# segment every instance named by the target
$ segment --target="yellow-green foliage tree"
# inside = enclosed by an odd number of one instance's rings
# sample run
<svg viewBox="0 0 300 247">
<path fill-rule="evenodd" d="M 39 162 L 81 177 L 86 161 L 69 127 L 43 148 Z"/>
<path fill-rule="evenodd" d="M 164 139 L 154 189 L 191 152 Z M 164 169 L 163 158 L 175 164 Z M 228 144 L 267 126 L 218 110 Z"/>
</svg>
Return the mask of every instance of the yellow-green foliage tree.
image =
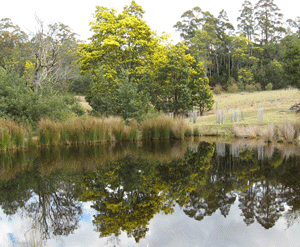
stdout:
<svg viewBox="0 0 300 247">
<path fill-rule="evenodd" d="M 81 72 L 94 75 L 94 84 L 89 93 L 88 100 L 92 98 L 95 93 L 101 93 L 100 97 L 104 96 L 113 103 L 116 99 L 120 81 L 117 79 L 120 72 L 124 70 L 128 72 L 128 80 L 139 83 L 144 66 L 147 64 L 147 57 L 154 52 L 159 43 L 160 39 L 156 35 L 142 18 L 144 13 L 143 9 L 133 1 L 130 6 L 125 6 L 122 13 L 118 14 L 116 10 L 98 6 L 94 15 L 94 20 L 90 23 L 91 29 L 95 34 L 90 38 L 91 42 L 86 44 L 82 44 L 79 51 L 81 55 Z M 101 67 L 101 73 L 98 72 Z M 104 82 L 105 87 L 102 86 Z"/>
<path fill-rule="evenodd" d="M 191 91 L 189 87 L 189 82 L 193 69 L 191 66 L 195 61 L 195 60 L 190 54 L 186 55 L 185 52 L 187 48 L 184 44 L 179 43 L 178 45 L 165 46 L 165 54 L 159 60 L 157 64 L 157 69 L 151 92 L 154 91 L 152 96 L 153 102 L 156 108 L 160 110 L 167 111 L 174 111 L 177 116 L 180 110 L 187 111 L 191 106 Z"/>
<path fill-rule="evenodd" d="M 87 74 L 92 74 L 94 82 L 87 95 L 87 100 L 95 110 L 101 113 L 112 114 L 122 114 L 121 102 L 129 102 L 120 93 L 124 82 L 121 78 L 122 71 L 126 71 L 128 85 L 133 85 L 137 86 L 137 91 L 150 95 L 151 103 L 155 106 L 157 110 L 179 112 L 189 110 L 194 104 L 199 105 L 199 97 L 202 97 L 200 92 L 205 92 L 205 104 L 208 105 L 206 101 L 211 99 L 212 94 L 207 94 L 208 83 L 207 79 L 201 80 L 206 76 L 202 72 L 197 76 L 196 61 L 189 53 L 187 56 L 187 46 L 180 43 L 176 45 L 168 44 L 167 35 L 159 37 L 150 28 L 142 18 L 144 13 L 143 9 L 133 1 L 130 6 L 125 6 L 122 13 L 117 14 L 116 10 L 98 6 L 94 15 L 94 21 L 91 22 L 91 29 L 95 34 L 90 38 L 91 42 L 86 44 L 81 44 L 79 51 L 81 55 L 81 72 Z M 194 78 L 198 80 L 196 84 Z M 191 85 L 192 80 L 195 85 Z M 205 90 L 202 88 L 205 84 Z"/>
</svg>

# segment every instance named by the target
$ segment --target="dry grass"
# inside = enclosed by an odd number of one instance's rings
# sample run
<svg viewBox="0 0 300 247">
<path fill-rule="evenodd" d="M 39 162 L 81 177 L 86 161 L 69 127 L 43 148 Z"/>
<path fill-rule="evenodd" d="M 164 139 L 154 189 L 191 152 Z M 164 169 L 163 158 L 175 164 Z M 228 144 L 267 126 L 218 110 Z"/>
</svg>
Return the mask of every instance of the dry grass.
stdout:
<svg viewBox="0 0 300 247">
<path fill-rule="evenodd" d="M 87 101 L 86 103 L 85 96 L 75 96 L 75 98 L 77 98 L 79 102 L 79 103 L 83 108 L 85 111 L 91 111 L 92 109 L 92 108 L 89 104 Z"/>
<path fill-rule="evenodd" d="M 270 124 L 263 126 L 258 127 L 258 136 L 259 136 L 270 142 L 274 140 L 276 137 L 276 130 L 277 132 L 275 124 L 271 123 L 273 124 Z"/>
<path fill-rule="evenodd" d="M 293 141 L 295 137 L 296 132 L 294 126 L 289 122 L 285 122 L 285 123 L 279 126 L 279 128 L 278 132 L 279 138 L 282 138 L 288 141 Z"/>
<path fill-rule="evenodd" d="M 232 130 L 235 137 L 250 138 L 256 138 L 257 136 L 258 130 L 258 126 L 256 125 L 252 125 L 254 126 L 233 126 L 233 128 Z"/>
</svg>

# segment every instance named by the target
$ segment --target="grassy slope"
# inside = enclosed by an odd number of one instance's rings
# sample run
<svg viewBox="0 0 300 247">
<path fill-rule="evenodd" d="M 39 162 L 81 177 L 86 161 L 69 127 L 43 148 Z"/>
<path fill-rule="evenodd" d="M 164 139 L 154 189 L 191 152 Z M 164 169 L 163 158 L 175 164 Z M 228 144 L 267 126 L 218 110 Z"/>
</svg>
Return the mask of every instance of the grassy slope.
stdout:
<svg viewBox="0 0 300 247">
<path fill-rule="evenodd" d="M 219 95 L 215 95 L 215 102 L 213 110 L 206 115 L 198 118 L 197 124 L 200 128 L 201 134 L 214 135 L 231 134 L 231 130 L 234 125 L 264 125 L 273 123 L 277 126 L 286 122 L 287 121 L 294 122 L 299 121 L 299 116 L 292 112 L 279 112 L 282 111 L 287 110 L 294 104 L 300 102 L 300 92 L 296 89 L 291 90 L 281 90 L 267 91 L 248 93 L 245 92 L 232 94 L 227 93 L 223 93 Z M 246 120 L 235 123 L 230 123 L 230 109 L 236 109 L 244 112 Z M 219 109 L 225 110 L 225 124 L 221 125 L 216 124 L 216 111 Z M 264 122 L 258 122 L 258 108 L 264 108 Z"/>
</svg>

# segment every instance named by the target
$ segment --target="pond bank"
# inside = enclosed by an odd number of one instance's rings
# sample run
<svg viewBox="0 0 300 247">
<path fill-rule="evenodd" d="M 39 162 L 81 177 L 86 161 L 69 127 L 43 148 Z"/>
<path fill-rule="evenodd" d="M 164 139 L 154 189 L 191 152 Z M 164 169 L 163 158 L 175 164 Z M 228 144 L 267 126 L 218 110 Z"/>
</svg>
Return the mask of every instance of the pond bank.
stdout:
<svg viewBox="0 0 300 247">
<path fill-rule="evenodd" d="M 300 123 L 294 122 L 295 123 L 290 122 L 286 122 L 278 125 L 272 124 L 274 123 L 268 124 L 251 124 L 249 125 L 245 124 L 209 125 L 203 125 L 199 126 L 199 131 L 201 136 L 216 136 L 231 137 L 246 139 L 258 139 L 264 142 L 276 142 L 283 143 L 281 142 L 294 143 L 298 143 L 300 136 L 299 137 L 300 129 Z"/>
<path fill-rule="evenodd" d="M 20 149 L 44 146 L 55 146 L 87 144 L 128 141 L 147 141 L 173 139 L 181 140 L 191 136 L 219 136 L 232 137 L 246 139 L 258 139 L 267 142 L 277 142 L 298 143 L 300 128 L 300 124 L 287 122 L 281 125 L 270 124 L 260 125 L 201 125 L 188 123 L 186 120 L 175 118 L 174 119 L 165 115 L 149 118 L 139 123 L 134 120 L 126 122 L 119 117 L 100 118 L 90 117 L 77 117 L 60 122 L 47 119 L 42 119 L 39 123 L 39 127 L 33 131 L 31 127 L 27 127 L 9 120 L 0 120 L 0 150 Z"/>
</svg>

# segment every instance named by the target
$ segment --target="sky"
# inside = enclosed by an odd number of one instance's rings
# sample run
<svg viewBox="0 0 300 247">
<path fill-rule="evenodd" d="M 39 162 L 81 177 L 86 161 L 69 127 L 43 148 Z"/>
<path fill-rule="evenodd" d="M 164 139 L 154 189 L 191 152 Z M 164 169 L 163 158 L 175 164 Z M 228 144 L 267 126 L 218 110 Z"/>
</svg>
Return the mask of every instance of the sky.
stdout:
<svg viewBox="0 0 300 247">
<path fill-rule="evenodd" d="M 48 1 L 40 0 L 12 0 L 8 1 L 2 1 L 0 11 L 0 19 L 5 18 L 10 18 L 14 24 L 19 25 L 27 34 L 35 30 L 35 14 L 46 23 L 60 22 L 71 27 L 72 30 L 79 35 L 79 39 L 85 41 L 93 34 L 88 30 L 90 29 L 89 22 L 93 19 L 92 15 L 96 9 L 95 6 L 103 6 L 115 8 L 118 12 L 122 12 L 123 6 L 131 4 L 131 0 L 93 0 L 77 1 L 55 0 Z M 184 12 L 198 5 L 202 10 L 211 12 L 216 18 L 222 9 L 226 11 L 231 22 L 236 26 L 236 20 L 239 15 L 239 11 L 244 0 L 230 0 L 226 1 L 222 0 L 212 0 L 208 1 L 198 0 L 181 0 L 177 1 L 155 0 L 136 0 L 137 4 L 141 5 L 146 12 L 144 18 L 151 29 L 157 31 L 158 35 L 164 31 L 170 34 L 172 39 L 176 42 L 180 41 L 179 33 L 175 32 L 174 26 Z M 273 0 L 281 10 L 284 15 L 284 20 L 289 19 L 294 19 L 300 15 L 299 10 L 300 2 L 293 0 Z M 254 6 L 258 0 L 250 0 Z"/>
</svg>

